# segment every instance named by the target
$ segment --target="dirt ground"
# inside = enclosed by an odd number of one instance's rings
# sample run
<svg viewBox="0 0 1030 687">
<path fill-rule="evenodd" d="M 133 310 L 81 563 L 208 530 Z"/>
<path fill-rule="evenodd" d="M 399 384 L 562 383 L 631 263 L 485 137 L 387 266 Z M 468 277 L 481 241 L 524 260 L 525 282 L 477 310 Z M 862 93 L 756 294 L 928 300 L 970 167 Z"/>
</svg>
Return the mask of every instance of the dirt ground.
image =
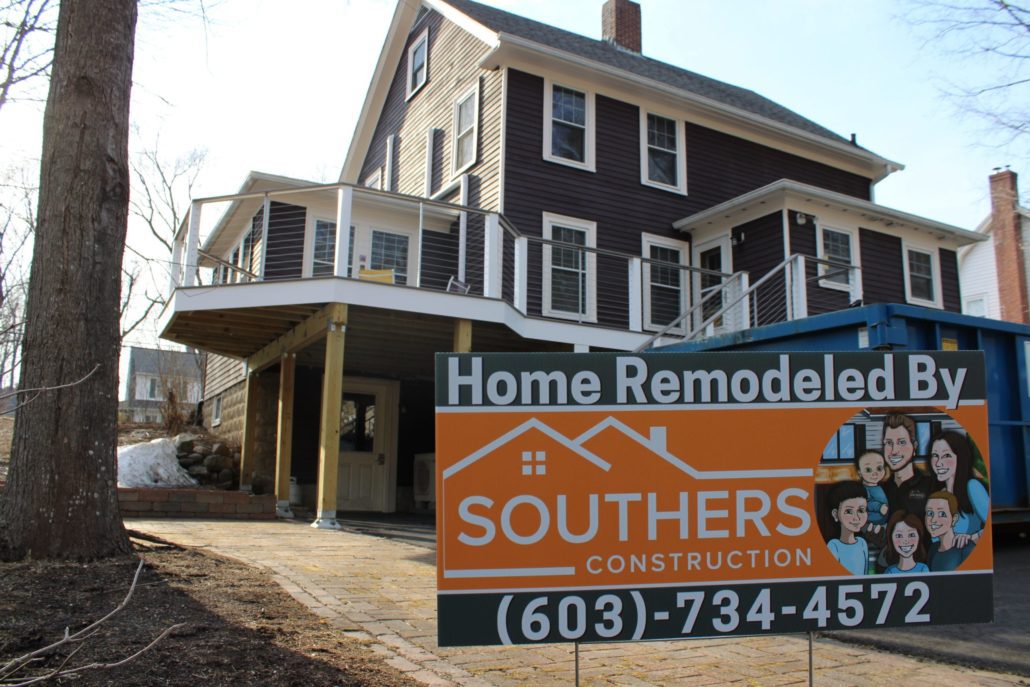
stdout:
<svg viewBox="0 0 1030 687">
<path fill-rule="evenodd" d="M 146 564 L 128 607 L 105 623 L 67 663 L 67 667 L 95 662 L 114 662 L 139 651 L 173 623 L 185 624 L 135 661 L 114 669 L 89 672 L 55 682 L 86 687 L 126 683 L 143 687 L 211 685 L 261 685 L 407 687 L 417 684 L 387 665 L 362 643 L 348 638 L 305 609 L 262 572 L 225 558 L 158 544 L 142 544 L 136 547 Z M 73 563 L 0 563 L 0 664 L 61 639 L 66 627 L 73 633 L 109 613 L 121 602 L 129 588 L 138 560 L 128 558 L 84 565 Z M 60 666 L 69 652 L 67 647 L 34 666 L 28 674 L 39 675 Z"/>
</svg>

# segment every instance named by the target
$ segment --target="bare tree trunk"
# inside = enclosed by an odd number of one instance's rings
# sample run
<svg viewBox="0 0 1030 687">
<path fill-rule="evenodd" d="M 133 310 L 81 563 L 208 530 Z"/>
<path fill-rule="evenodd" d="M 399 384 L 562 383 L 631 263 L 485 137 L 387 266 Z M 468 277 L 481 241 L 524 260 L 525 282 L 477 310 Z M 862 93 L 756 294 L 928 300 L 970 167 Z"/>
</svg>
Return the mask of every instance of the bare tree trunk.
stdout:
<svg viewBox="0 0 1030 687">
<path fill-rule="evenodd" d="M 54 388 L 85 377 L 81 383 L 41 393 L 17 412 L 9 478 L 0 506 L 7 542 L 3 557 L 92 559 L 130 551 L 119 512 L 116 489 L 117 399 L 121 265 L 127 224 L 129 176 L 127 144 L 129 103 L 137 0 L 93 0 L 61 3 L 51 82 L 45 115 L 37 230 L 28 297 L 21 389 Z"/>
</svg>

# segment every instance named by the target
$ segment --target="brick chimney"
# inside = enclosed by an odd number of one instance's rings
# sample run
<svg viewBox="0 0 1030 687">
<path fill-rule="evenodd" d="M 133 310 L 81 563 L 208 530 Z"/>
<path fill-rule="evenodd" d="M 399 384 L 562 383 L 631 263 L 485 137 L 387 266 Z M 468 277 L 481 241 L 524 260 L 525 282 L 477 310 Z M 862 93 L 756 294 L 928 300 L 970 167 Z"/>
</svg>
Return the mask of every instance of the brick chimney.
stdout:
<svg viewBox="0 0 1030 687">
<path fill-rule="evenodd" d="M 1017 174 L 1007 169 L 990 176 L 991 215 L 991 233 L 994 247 L 1002 320 L 1030 324 L 1030 311 L 1028 297 L 1027 270 L 1021 231 L 1022 218 L 1018 210 Z"/>
<path fill-rule="evenodd" d="M 602 35 L 603 39 L 631 52 L 641 53 L 641 9 L 639 4 L 630 0 L 606 0 L 602 10 Z"/>
</svg>

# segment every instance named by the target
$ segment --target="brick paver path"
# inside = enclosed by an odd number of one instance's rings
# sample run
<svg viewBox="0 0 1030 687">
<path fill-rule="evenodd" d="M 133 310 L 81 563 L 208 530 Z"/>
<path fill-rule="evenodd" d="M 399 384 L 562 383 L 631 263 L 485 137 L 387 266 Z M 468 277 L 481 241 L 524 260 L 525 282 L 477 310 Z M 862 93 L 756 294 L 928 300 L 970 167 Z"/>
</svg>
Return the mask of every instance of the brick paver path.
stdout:
<svg viewBox="0 0 1030 687">
<path fill-rule="evenodd" d="M 391 664 L 425 684 L 438 686 L 489 687 L 572 685 L 574 681 L 574 653 L 569 645 L 502 647 L 441 648 L 436 645 L 435 596 L 435 553 L 425 548 L 357 533 L 315 530 L 301 523 L 281 521 L 220 521 L 127 519 L 126 526 L 187 546 L 204 548 L 268 570 L 291 595 L 349 635 L 366 641 Z M 735 685 L 743 686 L 808 685 L 808 642 L 804 636 L 761 637 L 667 642 L 583 645 L 579 653 L 582 686 L 672 686 Z M 938 664 L 818 638 L 814 649 L 815 683 L 818 687 L 844 686 L 869 687 L 891 684 L 920 687 L 1029 685 L 1030 680 L 1011 675 Z"/>
</svg>

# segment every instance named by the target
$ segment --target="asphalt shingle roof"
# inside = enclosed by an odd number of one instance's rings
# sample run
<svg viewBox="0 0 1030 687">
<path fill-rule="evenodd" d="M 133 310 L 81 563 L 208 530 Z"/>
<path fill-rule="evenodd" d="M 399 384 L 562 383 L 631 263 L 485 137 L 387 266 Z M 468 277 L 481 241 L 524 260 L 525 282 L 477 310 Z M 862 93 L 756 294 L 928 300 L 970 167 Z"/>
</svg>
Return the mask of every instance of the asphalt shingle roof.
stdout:
<svg viewBox="0 0 1030 687">
<path fill-rule="evenodd" d="M 738 87 L 619 48 L 603 40 L 596 40 L 469 0 L 444 0 L 449 4 L 479 23 L 496 32 L 510 34 L 649 79 L 654 80 L 773 121 L 840 143 L 849 141 L 830 130 L 750 90 Z"/>
</svg>

